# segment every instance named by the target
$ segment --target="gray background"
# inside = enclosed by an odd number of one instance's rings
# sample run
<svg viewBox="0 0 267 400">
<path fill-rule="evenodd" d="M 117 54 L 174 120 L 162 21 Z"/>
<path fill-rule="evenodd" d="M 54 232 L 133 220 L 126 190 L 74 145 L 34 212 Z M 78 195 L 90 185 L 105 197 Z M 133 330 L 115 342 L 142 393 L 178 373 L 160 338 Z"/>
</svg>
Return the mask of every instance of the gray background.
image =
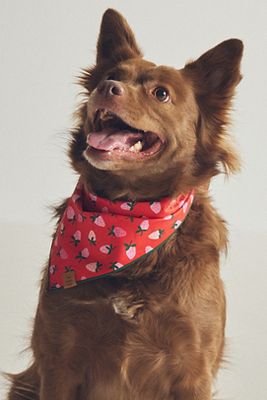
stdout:
<svg viewBox="0 0 267 400">
<path fill-rule="evenodd" d="M 266 295 L 267 291 L 266 250 L 267 231 L 266 224 L 266 122 L 267 118 L 266 83 L 267 60 L 266 49 L 266 1 L 160 1 L 77 1 L 0 0 L 1 31 L 0 118 L 1 127 L 0 158 L 1 197 L 0 218 L 1 227 L 0 236 L 1 259 L 0 294 L 1 323 L 0 328 L 0 370 L 19 371 L 28 364 L 29 354 L 21 351 L 28 346 L 32 319 L 37 301 L 40 271 L 48 255 L 52 225 L 48 206 L 71 194 L 77 178 L 70 169 L 65 154 L 68 138 L 67 131 L 72 125 L 71 114 L 79 100 L 79 88 L 73 83 L 81 67 L 93 64 L 95 57 L 95 45 L 102 13 L 108 7 L 114 7 L 123 13 L 130 23 L 147 58 L 157 63 L 181 67 L 191 58 L 195 58 L 221 41 L 233 37 L 241 38 L 246 46 L 242 68 L 244 78 L 238 89 L 234 107 L 232 131 L 243 159 L 243 172 L 226 182 L 223 177 L 214 179 L 211 189 L 216 206 L 230 223 L 230 250 L 227 258 L 222 260 L 222 270 L 228 301 L 228 313 L 226 362 L 215 385 L 219 399 L 248 400 L 262 400 L 267 398 L 267 316 Z M 0 395 L 4 396 L 5 384 L 1 380 Z"/>
</svg>

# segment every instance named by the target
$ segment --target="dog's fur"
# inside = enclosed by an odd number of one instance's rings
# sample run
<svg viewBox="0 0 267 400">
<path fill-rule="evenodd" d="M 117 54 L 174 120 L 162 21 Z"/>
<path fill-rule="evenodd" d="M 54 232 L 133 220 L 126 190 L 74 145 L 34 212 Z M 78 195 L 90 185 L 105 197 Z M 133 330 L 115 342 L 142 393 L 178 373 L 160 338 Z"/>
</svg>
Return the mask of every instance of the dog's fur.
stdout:
<svg viewBox="0 0 267 400">
<path fill-rule="evenodd" d="M 34 359 L 32 367 L 13 378 L 8 400 L 185 400 L 212 400 L 212 381 L 220 365 L 224 347 L 225 301 L 223 286 L 219 274 L 219 253 L 227 247 L 227 231 L 224 222 L 212 206 L 206 188 L 210 179 L 221 171 L 225 173 L 234 172 L 238 169 L 238 159 L 227 138 L 226 128 L 234 89 L 241 79 L 240 68 L 243 46 L 241 40 L 233 39 L 223 42 L 180 70 L 163 66 L 158 67 L 143 59 L 132 32 L 124 18 L 114 10 L 107 10 L 103 17 L 97 48 L 97 61 L 94 67 L 84 71 L 80 82 L 86 90 L 86 99 L 77 113 L 77 128 L 73 131 L 69 152 L 72 165 L 82 178 L 89 190 L 111 199 L 153 200 L 186 192 L 193 187 L 197 193 L 191 210 L 186 220 L 177 232 L 164 246 L 148 255 L 129 270 L 118 272 L 111 277 L 90 282 L 71 289 L 47 293 L 47 267 L 44 272 L 31 343 Z M 164 145 L 160 152 L 137 162 L 119 157 L 107 161 L 85 152 L 87 135 L 93 128 L 94 111 L 100 107 L 112 111 L 136 128 L 159 133 L 164 140 Z M 153 91 L 158 86 L 167 88 L 172 100 L 165 102 L 158 101 Z M 119 96 L 107 94 L 106 88 L 110 81 L 123 87 L 124 94 Z M 65 202 L 55 211 L 59 219 L 65 208 Z"/>
</svg>

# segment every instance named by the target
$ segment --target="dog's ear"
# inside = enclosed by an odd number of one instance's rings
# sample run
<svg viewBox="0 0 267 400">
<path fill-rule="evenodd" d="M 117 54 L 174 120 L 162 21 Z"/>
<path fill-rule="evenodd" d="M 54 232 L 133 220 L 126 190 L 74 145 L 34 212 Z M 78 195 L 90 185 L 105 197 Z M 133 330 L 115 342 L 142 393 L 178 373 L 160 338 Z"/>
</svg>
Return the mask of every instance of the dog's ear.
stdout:
<svg viewBox="0 0 267 400">
<path fill-rule="evenodd" d="M 235 88 L 240 81 L 242 77 L 240 73 L 240 66 L 243 50 L 243 42 L 237 39 L 231 39 L 223 42 L 202 55 L 199 59 L 186 65 L 182 72 L 191 80 L 200 113 L 198 128 L 198 159 L 203 168 L 210 166 L 210 169 L 214 169 L 214 175 L 218 172 L 218 165 L 221 164 L 225 172 L 235 172 L 239 167 L 238 159 L 233 150 L 227 141 L 227 136 L 225 128 L 229 121 L 229 110 L 234 92 Z"/>
<path fill-rule="evenodd" d="M 190 76 L 194 83 L 194 86 L 198 100 L 203 103 L 207 101 L 207 105 L 216 98 L 222 100 L 231 97 L 233 94 L 234 89 L 241 79 L 240 68 L 240 63 L 243 51 L 243 42 L 237 39 L 231 39 L 223 42 L 205 53 L 199 58 L 197 60 L 186 65 L 184 71 Z"/>
<path fill-rule="evenodd" d="M 135 37 L 132 31 L 127 22 L 123 17 L 123 16 L 116 11 L 112 9 L 108 9 L 104 14 L 102 19 L 100 31 L 97 46 L 97 64 L 107 61 L 112 62 L 117 62 L 125 60 L 130 58 L 141 57 L 142 54 L 136 42 Z"/>
</svg>

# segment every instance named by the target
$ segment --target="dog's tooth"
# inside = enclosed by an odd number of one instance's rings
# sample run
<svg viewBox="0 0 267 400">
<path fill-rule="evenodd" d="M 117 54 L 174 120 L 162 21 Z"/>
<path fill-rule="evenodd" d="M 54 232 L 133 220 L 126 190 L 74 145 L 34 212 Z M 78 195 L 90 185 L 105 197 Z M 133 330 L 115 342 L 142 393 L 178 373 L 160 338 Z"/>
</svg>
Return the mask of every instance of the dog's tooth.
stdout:
<svg viewBox="0 0 267 400">
<path fill-rule="evenodd" d="M 134 145 L 136 150 L 137 151 L 141 151 L 143 146 L 143 143 L 140 141 L 139 141 Z"/>
<path fill-rule="evenodd" d="M 135 152 L 140 152 L 142 149 L 143 145 L 141 141 L 139 141 L 136 143 L 132 146 L 131 145 L 130 151 Z"/>
</svg>

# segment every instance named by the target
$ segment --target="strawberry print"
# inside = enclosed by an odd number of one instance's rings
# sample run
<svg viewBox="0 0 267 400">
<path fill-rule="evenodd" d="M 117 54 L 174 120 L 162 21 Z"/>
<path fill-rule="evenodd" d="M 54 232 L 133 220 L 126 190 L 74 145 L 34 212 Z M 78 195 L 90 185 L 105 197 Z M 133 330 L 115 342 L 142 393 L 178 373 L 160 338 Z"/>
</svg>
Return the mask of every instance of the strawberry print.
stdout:
<svg viewBox="0 0 267 400">
<path fill-rule="evenodd" d="M 49 287 L 55 290 L 59 288 L 69 288 L 64 272 L 70 272 L 68 279 L 75 278 L 76 283 L 87 282 L 91 279 L 104 276 L 130 265 L 134 268 L 133 262 L 139 260 L 144 254 L 149 254 L 158 246 L 168 239 L 181 224 L 188 213 L 194 196 L 193 190 L 185 195 L 180 195 L 175 199 L 164 198 L 160 201 L 144 202 L 110 200 L 88 193 L 80 181 L 73 194 L 68 200 L 66 210 L 63 214 L 52 242 L 48 271 L 49 275 Z M 82 206 L 86 204 L 86 210 Z"/>
<path fill-rule="evenodd" d="M 125 243 L 124 245 L 126 249 L 126 254 L 129 259 L 133 259 L 135 257 L 136 253 L 136 244 L 131 244 L 131 243 L 129 244 Z"/>
<path fill-rule="evenodd" d="M 125 210 L 132 211 L 134 207 L 136 202 L 134 201 L 129 201 L 127 202 L 126 202 L 121 205 L 121 209 Z"/>
<path fill-rule="evenodd" d="M 50 265 L 50 266 L 49 270 L 50 274 L 56 274 L 54 273 L 58 270 L 57 269 L 56 265 Z"/>
<path fill-rule="evenodd" d="M 115 271 L 123 267 L 123 264 L 122 264 L 118 262 L 113 262 L 110 267 L 110 270 L 111 268 L 114 272 Z"/>
<path fill-rule="evenodd" d="M 81 214 L 78 214 L 77 220 L 79 221 L 77 222 L 83 222 L 87 219 L 86 218 L 83 214 L 79 213 Z"/>
<path fill-rule="evenodd" d="M 81 252 L 82 256 L 85 258 L 87 258 L 89 255 L 89 250 L 86 248 L 84 248 Z"/>
<path fill-rule="evenodd" d="M 173 199 L 167 207 L 166 210 L 167 212 L 171 212 L 176 209 L 179 205 L 177 201 L 177 199 Z"/>
<path fill-rule="evenodd" d="M 87 259 L 89 256 L 89 250 L 86 248 L 85 248 L 81 251 L 80 251 L 76 257 L 76 259 L 83 260 L 83 259 Z"/>
<path fill-rule="evenodd" d="M 81 231 L 77 230 L 71 237 L 72 241 L 76 247 L 80 242 L 81 240 Z"/>
<path fill-rule="evenodd" d="M 114 248 L 115 247 L 111 244 L 109 245 L 105 244 L 107 245 L 104 245 L 100 247 L 100 251 L 105 254 L 108 254 L 109 255 L 112 251 Z"/>
<path fill-rule="evenodd" d="M 96 202 L 97 200 L 97 196 L 91 193 L 89 193 L 89 196 L 92 201 Z"/>
<path fill-rule="evenodd" d="M 184 214 L 187 213 L 187 208 L 191 206 L 191 204 L 187 202 L 185 197 L 183 195 L 183 199 L 179 202 L 179 208 L 182 208 Z"/>
<path fill-rule="evenodd" d="M 98 272 L 101 268 L 102 264 L 100 262 L 96 261 L 97 262 L 92 262 L 86 265 L 85 268 L 89 271 L 94 272 Z"/>
<path fill-rule="evenodd" d="M 91 244 L 96 245 L 96 235 L 94 231 L 92 230 L 91 229 L 88 235 L 88 240 Z"/>
<path fill-rule="evenodd" d="M 180 220 L 176 220 L 172 227 L 174 229 L 179 229 L 177 228 L 181 225 L 182 221 Z"/>
<path fill-rule="evenodd" d="M 157 239 L 161 238 L 162 234 L 163 236 L 164 231 L 163 229 L 159 229 L 151 233 L 148 237 L 153 240 L 157 240 Z"/>
<path fill-rule="evenodd" d="M 149 221 L 147 220 L 143 220 L 145 221 L 141 221 L 143 222 L 139 225 L 137 230 L 136 233 L 138 233 L 142 235 L 143 232 L 148 230 L 149 226 Z"/>
<path fill-rule="evenodd" d="M 67 252 L 63 249 L 61 247 L 57 253 L 57 257 L 58 256 L 62 259 L 64 260 L 68 258 L 68 256 Z"/>
<path fill-rule="evenodd" d="M 145 248 L 145 252 L 146 254 L 153 250 L 153 247 L 149 246 L 146 246 Z"/>
<path fill-rule="evenodd" d="M 104 227 L 106 226 L 105 222 L 102 216 L 101 216 L 97 214 L 98 215 L 93 215 L 91 218 L 92 220 L 97 226 Z"/>
<path fill-rule="evenodd" d="M 63 223 L 61 223 L 60 226 L 60 235 L 63 236 L 64 236 L 65 231 L 65 227 Z"/>
<path fill-rule="evenodd" d="M 123 228 L 119 227 L 115 227 L 113 224 L 109 231 L 109 235 L 111 235 L 115 237 L 122 237 L 126 236 L 127 233 L 126 232 Z"/>
<path fill-rule="evenodd" d="M 68 206 L 67 209 L 67 218 L 70 222 L 74 222 L 76 218 L 75 216 L 75 212 L 73 208 L 70 206 Z"/>
<path fill-rule="evenodd" d="M 187 202 L 185 202 L 182 208 L 185 215 L 187 213 L 187 209 L 189 205 Z"/>
<path fill-rule="evenodd" d="M 179 208 L 182 208 L 185 202 L 185 197 L 186 196 L 182 195 L 179 200 L 178 204 Z"/>
<path fill-rule="evenodd" d="M 156 214 L 158 214 L 161 210 L 161 203 L 159 202 L 151 202 L 150 205 L 151 210 Z"/>
<path fill-rule="evenodd" d="M 75 194 L 75 192 L 72 197 L 73 201 L 76 202 L 80 199 L 80 195 L 79 194 Z"/>
<path fill-rule="evenodd" d="M 167 220 L 171 220 L 173 218 L 173 214 L 171 214 L 166 216 L 162 219 Z"/>
<path fill-rule="evenodd" d="M 61 285 L 57 283 L 58 284 L 52 284 L 50 288 L 53 289 L 57 289 L 61 288 Z"/>
</svg>

